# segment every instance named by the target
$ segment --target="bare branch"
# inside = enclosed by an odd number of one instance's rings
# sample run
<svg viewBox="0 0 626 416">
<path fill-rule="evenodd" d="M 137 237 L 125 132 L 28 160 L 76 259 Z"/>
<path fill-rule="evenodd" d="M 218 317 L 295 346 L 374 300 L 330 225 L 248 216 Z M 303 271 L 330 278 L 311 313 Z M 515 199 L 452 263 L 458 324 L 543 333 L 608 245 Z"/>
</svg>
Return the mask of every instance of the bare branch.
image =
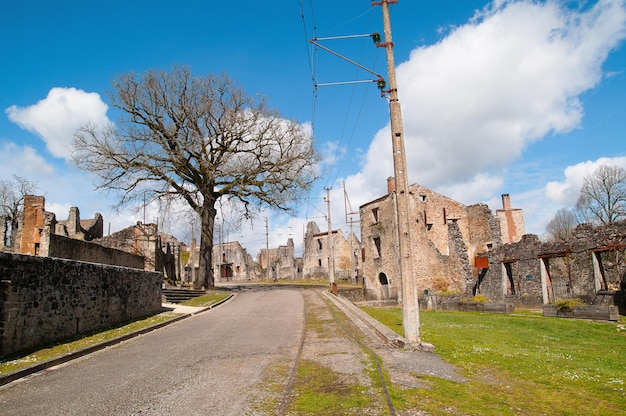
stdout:
<svg viewBox="0 0 626 416">
<path fill-rule="evenodd" d="M 111 96 L 111 105 L 123 114 L 114 126 L 99 127 L 92 125 L 83 126 L 75 135 L 74 160 L 77 165 L 96 174 L 100 180 L 97 187 L 118 192 L 120 206 L 143 197 L 147 191 L 154 198 L 181 198 L 202 218 L 202 238 L 212 238 L 215 204 L 222 196 L 241 201 L 247 213 L 249 207 L 263 205 L 288 211 L 313 184 L 317 159 L 312 138 L 299 123 L 281 118 L 278 112 L 267 108 L 266 100 L 249 97 L 225 75 L 193 78 L 187 68 L 175 68 L 169 72 L 150 71 L 144 74 L 129 73 L 120 76 L 112 83 L 116 93 Z"/>
</svg>

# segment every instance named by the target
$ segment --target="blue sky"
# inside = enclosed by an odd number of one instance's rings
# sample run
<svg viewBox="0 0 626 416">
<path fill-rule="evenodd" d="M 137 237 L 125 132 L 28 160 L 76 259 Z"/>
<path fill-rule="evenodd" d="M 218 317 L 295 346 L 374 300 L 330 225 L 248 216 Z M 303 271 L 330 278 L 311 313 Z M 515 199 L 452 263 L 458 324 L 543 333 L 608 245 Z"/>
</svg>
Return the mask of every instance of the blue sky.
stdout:
<svg viewBox="0 0 626 416">
<path fill-rule="evenodd" d="M 228 240 L 239 240 L 254 257 L 265 244 L 264 216 L 269 216 L 271 246 L 284 244 L 290 236 L 299 248 L 305 223 L 313 219 L 326 230 L 324 188 L 330 188 L 333 226 L 348 231 L 344 211 L 343 182 L 353 209 L 386 193 L 386 177 L 393 175 L 388 105 L 372 83 L 314 87 L 312 84 L 373 79 L 368 73 L 324 51 L 312 47 L 309 38 L 382 32 L 381 8 L 365 0 L 306 0 L 285 2 L 113 1 L 11 2 L 2 6 L 0 21 L 2 61 L 0 77 L 0 179 L 16 174 L 37 182 L 49 209 L 63 220 L 71 206 L 78 206 L 84 219 L 100 211 L 113 232 L 143 219 L 143 211 L 111 212 L 112 196 L 94 189 L 92 177 L 70 165 L 67 148 L 73 131 L 86 120 L 115 121 L 116 116 L 107 105 L 111 79 L 121 73 L 189 66 L 195 76 L 226 72 L 250 94 L 263 94 L 284 117 L 313 125 L 316 144 L 323 157 L 320 168 L 323 177 L 297 215 L 290 217 L 269 212 L 261 213 L 252 229 L 228 227 Z M 475 0 L 424 2 L 401 0 L 391 7 L 395 59 L 404 124 L 410 183 L 419 183 L 466 204 L 485 202 L 494 210 L 501 207 L 500 194 L 509 192 L 514 207 L 524 208 L 527 232 L 541 235 L 557 209 L 574 205 L 584 176 L 604 162 L 626 167 L 626 47 L 626 0 L 569 1 L 479 1 Z M 386 76 L 385 54 L 366 37 L 322 42 L 328 47 Z M 164 230 L 189 241 L 189 223 L 183 222 L 164 224 Z M 160 214 L 149 208 L 146 221 L 154 221 Z"/>
</svg>

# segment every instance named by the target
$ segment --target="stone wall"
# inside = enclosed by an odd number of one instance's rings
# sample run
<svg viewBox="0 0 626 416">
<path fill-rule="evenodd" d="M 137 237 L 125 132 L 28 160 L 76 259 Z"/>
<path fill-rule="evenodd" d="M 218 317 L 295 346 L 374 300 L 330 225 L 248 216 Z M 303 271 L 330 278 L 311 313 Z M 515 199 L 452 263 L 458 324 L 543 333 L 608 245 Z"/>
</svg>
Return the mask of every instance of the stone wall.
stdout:
<svg viewBox="0 0 626 416">
<path fill-rule="evenodd" d="M 605 226 L 595 227 L 587 224 L 579 225 L 573 232 L 573 238 L 567 242 L 542 243 L 536 235 L 524 235 L 519 242 L 503 245 L 488 253 L 488 268 L 483 271 L 483 277 L 476 282 L 475 290 L 496 301 L 513 299 L 519 306 L 539 306 L 559 299 L 576 298 L 588 304 L 613 304 L 620 307 L 620 313 L 624 313 L 623 295 L 626 290 L 626 220 Z"/>
<path fill-rule="evenodd" d="M 145 257 L 145 270 L 152 271 L 160 271 L 163 269 L 162 258 L 162 251 L 159 245 L 159 236 L 157 224 L 145 224 L 141 222 L 137 222 L 137 224 L 119 231 L 95 240 L 96 243 L 103 246 L 112 248 Z"/>
<path fill-rule="evenodd" d="M 413 267 L 409 272 L 413 274 L 418 291 L 428 290 L 437 293 L 468 293 L 475 278 L 475 257 L 487 252 L 492 248 L 501 245 L 501 222 L 484 203 L 467 206 L 417 184 L 409 186 L 410 193 L 409 204 L 411 235 L 411 244 Z M 363 275 L 365 279 L 365 292 L 368 300 L 401 300 L 402 291 L 399 264 L 399 242 L 397 231 L 396 193 L 393 187 L 388 186 L 389 193 L 360 207 L 361 229 L 361 238 L 363 250 Z"/>
<path fill-rule="evenodd" d="M 37 257 L 5 253 L 0 253 L 0 356 L 69 338 L 90 331 L 149 316 L 159 312 L 161 308 L 161 290 L 162 274 L 127 268 L 44 257 Z"/>
<path fill-rule="evenodd" d="M 247 252 L 237 241 L 218 244 L 213 245 L 212 259 L 213 257 L 214 278 L 216 282 L 229 282 L 233 281 L 240 282 L 248 281 L 255 278 L 255 263 L 252 258 Z"/>
<path fill-rule="evenodd" d="M 80 261 L 120 266 L 140 269 L 144 269 L 144 257 L 139 255 L 129 253 L 124 251 L 102 246 L 98 244 L 66 237 L 54 234 L 49 235 L 49 250 L 46 256 Z"/>
<path fill-rule="evenodd" d="M 324 232 L 320 232 L 318 225 L 314 222 L 308 222 L 304 242 L 302 274 L 304 279 L 329 279 L 330 249 L 330 240 L 328 236 L 328 231 Z M 334 269 L 334 274 L 335 280 L 355 281 L 357 276 L 361 276 L 362 270 L 361 257 L 357 255 L 359 254 L 361 244 L 354 233 L 349 233 L 347 239 L 341 230 L 333 230 L 331 234 L 333 247 Z"/>
</svg>

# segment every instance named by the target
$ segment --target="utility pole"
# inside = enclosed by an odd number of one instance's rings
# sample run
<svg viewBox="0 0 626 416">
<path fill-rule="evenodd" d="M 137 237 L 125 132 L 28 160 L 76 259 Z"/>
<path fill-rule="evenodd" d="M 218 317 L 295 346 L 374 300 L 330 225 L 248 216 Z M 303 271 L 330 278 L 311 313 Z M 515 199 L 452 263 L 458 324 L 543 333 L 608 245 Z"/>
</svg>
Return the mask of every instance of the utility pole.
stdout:
<svg viewBox="0 0 626 416">
<path fill-rule="evenodd" d="M 268 229 L 268 219 L 269 218 L 265 217 L 266 238 L 266 262 L 267 260 L 266 269 L 266 275 L 267 281 L 269 284 L 270 278 L 270 257 L 269 250 Z"/>
<path fill-rule="evenodd" d="M 385 47 L 386 51 L 389 87 L 385 92 L 389 93 L 389 108 L 390 112 L 394 170 L 396 185 L 396 200 L 398 215 L 399 255 L 400 259 L 399 264 L 402 283 L 402 302 L 404 337 L 412 344 L 420 345 L 419 329 L 420 325 L 419 320 L 418 292 L 413 269 L 413 257 L 410 230 L 410 220 L 408 183 L 401 111 L 396 82 L 391 25 L 389 10 L 389 4 L 397 3 L 398 0 L 384 0 L 372 3 L 372 5 L 381 5 L 384 29 L 384 43 L 377 43 L 377 47 Z"/>
<path fill-rule="evenodd" d="M 357 266 L 355 263 L 355 254 L 353 245 L 354 239 L 353 226 L 354 222 L 350 215 L 359 213 L 352 210 L 345 186 L 345 181 L 343 182 L 344 198 L 344 208 L 346 217 L 346 221 L 349 223 L 350 229 L 350 274 L 352 283 L 357 283 L 358 274 L 356 270 Z M 348 211 L 348 207 L 350 208 L 350 212 Z"/>
<path fill-rule="evenodd" d="M 328 266 L 329 268 L 329 280 L 331 287 L 335 281 L 334 276 L 335 263 L 334 262 L 334 241 L 332 233 L 331 219 L 330 204 L 330 198 L 329 193 L 332 188 L 325 188 L 327 193 L 326 201 L 327 203 L 327 210 L 328 232 L 329 256 Z"/>
</svg>

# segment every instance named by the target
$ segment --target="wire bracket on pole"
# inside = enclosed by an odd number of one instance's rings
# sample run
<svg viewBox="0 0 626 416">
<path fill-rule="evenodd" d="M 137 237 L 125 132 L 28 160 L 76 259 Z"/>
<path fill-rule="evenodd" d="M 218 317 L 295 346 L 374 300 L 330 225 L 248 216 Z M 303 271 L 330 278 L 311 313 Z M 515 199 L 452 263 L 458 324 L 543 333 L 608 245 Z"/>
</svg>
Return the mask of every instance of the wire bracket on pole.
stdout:
<svg viewBox="0 0 626 416">
<path fill-rule="evenodd" d="M 399 1 L 397 0 L 382 0 L 377 2 L 375 1 L 371 2 L 371 5 L 374 6 L 378 6 L 383 4 L 384 3 L 391 4 L 395 4 Z"/>
<path fill-rule="evenodd" d="M 376 82 L 379 90 L 381 90 L 381 97 L 385 98 L 385 93 L 388 93 L 384 89 L 387 84 L 383 76 L 345 56 L 325 46 L 321 45 L 318 41 L 323 40 L 330 40 L 360 37 L 371 37 L 377 47 L 381 39 L 381 35 L 376 32 L 372 34 L 358 35 L 340 36 L 321 38 L 312 38 L 309 42 L 318 47 L 364 70 L 377 77 L 375 80 L 357 81 L 347 81 L 339 82 L 321 83 L 315 84 L 315 87 L 322 86 L 337 85 L 341 85 L 355 83 L 372 82 Z"/>
</svg>

